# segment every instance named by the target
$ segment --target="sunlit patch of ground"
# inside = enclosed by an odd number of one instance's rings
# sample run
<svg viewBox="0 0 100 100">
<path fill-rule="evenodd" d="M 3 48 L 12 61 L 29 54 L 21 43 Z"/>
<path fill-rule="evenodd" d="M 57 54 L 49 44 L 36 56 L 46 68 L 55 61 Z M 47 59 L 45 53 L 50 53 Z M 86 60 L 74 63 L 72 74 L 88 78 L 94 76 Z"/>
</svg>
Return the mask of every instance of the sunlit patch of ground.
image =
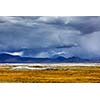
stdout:
<svg viewBox="0 0 100 100">
<path fill-rule="evenodd" d="M 100 83 L 100 66 L 55 66 L 50 69 L 48 66 L 43 66 L 45 67 L 41 66 L 36 66 L 33 68 L 37 67 L 35 68 L 46 68 L 48 69 L 40 70 L 34 70 L 27 69 L 27 66 L 26 69 L 12 69 L 17 66 L 11 65 L 1 65 L 0 68 L 0 82 L 5 82 L 9 83 L 13 82 L 28 83 L 26 82 L 31 83 L 84 83 L 82 82 L 89 83 Z M 32 65 L 31 68 L 32 69 Z"/>
</svg>

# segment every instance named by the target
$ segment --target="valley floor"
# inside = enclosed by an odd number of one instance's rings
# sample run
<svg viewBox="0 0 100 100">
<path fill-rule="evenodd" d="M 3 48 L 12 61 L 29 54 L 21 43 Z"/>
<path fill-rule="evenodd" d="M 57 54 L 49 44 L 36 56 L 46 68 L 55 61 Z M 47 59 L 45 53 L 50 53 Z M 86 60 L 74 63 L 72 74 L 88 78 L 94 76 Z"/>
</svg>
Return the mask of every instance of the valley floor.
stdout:
<svg viewBox="0 0 100 100">
<path fill-rule="evenodd" d="M 22 69 L 11 69 L 16 66 L 10 65 L 1 65 L 0 68 L 0 82 L 2 83 L 6 82 L 7 83 L 14 83 L 12 82 L 17 83 L 100 83 L 100 66 L 58 66 L 52 67 L 55 69 L 50 69 L 38 70 Z M 40 66 L 41 68 L 44 66 Z"/>
</svg>

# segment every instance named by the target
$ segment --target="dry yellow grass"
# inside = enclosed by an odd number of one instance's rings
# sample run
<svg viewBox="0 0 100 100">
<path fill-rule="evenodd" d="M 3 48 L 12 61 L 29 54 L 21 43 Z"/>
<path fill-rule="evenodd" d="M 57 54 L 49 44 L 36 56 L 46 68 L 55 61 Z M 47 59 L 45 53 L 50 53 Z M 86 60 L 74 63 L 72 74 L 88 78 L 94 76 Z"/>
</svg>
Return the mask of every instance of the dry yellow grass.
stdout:
<svg viewBox="0 0 100 100">
<path fill-rule="evenodd" d="M 89 83 L 99 83 L 100 81 L 100 67 L 90 67 L 86 66 L 88 67 L 73 66 L 75 67 L 71 66 L 66 66 L 66 68 L 70 68 L 68 70 L 64 70 L 63 67 L 59 67 L 59 69 L 57 70 L 10 70 L 9 67 L 3 68 L 5 67 L 1 67 L 0 70 L 0 82 L 5 82 L 9 83 L 13 82 L 28 83 L 84 83 L 82 82 Z"/>
</svg>

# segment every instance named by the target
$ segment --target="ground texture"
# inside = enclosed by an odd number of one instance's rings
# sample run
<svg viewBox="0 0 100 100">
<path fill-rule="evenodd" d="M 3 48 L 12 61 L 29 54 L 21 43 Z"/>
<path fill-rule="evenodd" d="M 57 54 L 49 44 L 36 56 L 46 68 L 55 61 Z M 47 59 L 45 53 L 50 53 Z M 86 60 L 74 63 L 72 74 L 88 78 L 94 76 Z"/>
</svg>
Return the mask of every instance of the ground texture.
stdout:
<svg viewBox="0 0 100 100">
<path fill-rule="evenodd" d="M 95 67 L 87 66 L 63 66 L 65 67 L 61 66 L 60 65 L 58 69 L 46 70 L 11 70 L 8 66 L 4 67 L 4 66 L 2 67 L 1 65 L 0 70 L 0 82 L 2 83 L 6 82 L 7 83 L 100 83 L 100 67 L 94 66 Z"/>
</svg>

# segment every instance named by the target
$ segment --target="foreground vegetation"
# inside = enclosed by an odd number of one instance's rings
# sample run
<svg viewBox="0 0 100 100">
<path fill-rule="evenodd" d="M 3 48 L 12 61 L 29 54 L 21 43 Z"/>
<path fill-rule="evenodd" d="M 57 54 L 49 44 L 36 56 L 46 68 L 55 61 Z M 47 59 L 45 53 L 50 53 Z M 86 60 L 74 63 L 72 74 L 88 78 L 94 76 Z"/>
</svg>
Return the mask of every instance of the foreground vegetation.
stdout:
<svg viewBox="0 0 100 100">
<path fill-rule="evenodd" d="M 5 82 L 9 83 L 13 82 L 28 83 L 84 83 L 82 82 L 89 83 L 100 83 L 100 67 L 94 66 L 96 67 L 84 66 L 79 67 L 81 66 L 60 66 L 58 69 L 54 70 L 11 70 L 8 66 L 4 67 L 1 66 L 0 69 L 0 82 Z"/>
</svg>

